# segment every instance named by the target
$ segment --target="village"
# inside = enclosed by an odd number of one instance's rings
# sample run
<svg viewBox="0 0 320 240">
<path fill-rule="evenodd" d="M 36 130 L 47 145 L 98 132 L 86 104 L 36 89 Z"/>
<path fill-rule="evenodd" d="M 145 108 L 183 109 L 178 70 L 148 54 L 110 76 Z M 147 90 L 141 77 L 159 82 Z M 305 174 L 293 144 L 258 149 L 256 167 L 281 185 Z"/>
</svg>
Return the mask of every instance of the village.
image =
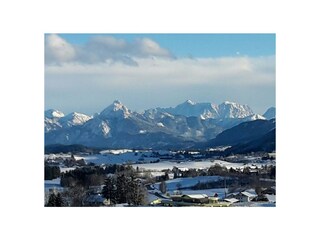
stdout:
<svg viewBox="0 0 320 240">
<path fill-rule="evenodd" d="M 212 149 L 206 152 L 190 151 L 165 151 L 119 149 L 102 151 L 98 154 L 76 153 L 45 154 L 45 205 L 80 206 L 163 206 L 167 207 L 194 206 L 214 207 L 275 206 L 276 202 L 275 173 L 275 153 L 258 153 L 242 155 L 234 155 L 226 157 L 212 155 Z"/>
</svg>

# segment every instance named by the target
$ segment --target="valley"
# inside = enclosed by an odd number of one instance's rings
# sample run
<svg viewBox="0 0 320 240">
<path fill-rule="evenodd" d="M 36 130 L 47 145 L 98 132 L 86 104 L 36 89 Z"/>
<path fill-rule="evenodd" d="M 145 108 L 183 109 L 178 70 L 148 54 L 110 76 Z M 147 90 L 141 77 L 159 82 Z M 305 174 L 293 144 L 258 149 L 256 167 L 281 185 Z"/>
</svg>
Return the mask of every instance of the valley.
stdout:
<svg viewBox="0 0 320 240">
<path fill-rule="evenodd" d="M 274 108 L 268 109 L 264 115 L 255 114 L 249 106 L 227 101 L 218 105 L 210 103 L 195 103 L 189 100 L 175 107 L 150 109 L 140 113 L 132 111 L 117 100 L 96 115 L 90 116 L 80 113 L 71 113 L 67 115 L 57 110 L 46 110 L 45 115 L 45 206 L 52 206 L 158 206 L 197 206 L 214 207 L 275 206 L 275 171 L 276 167 L 275 148 L 275 129 L 276 125 Z"/>
</svg>

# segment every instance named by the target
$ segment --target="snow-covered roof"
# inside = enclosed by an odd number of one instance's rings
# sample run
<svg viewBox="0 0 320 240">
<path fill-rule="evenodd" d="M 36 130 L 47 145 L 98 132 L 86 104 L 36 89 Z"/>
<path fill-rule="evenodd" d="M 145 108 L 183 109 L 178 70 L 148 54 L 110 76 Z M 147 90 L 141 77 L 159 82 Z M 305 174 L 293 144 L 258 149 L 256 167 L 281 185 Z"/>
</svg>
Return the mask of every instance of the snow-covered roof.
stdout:
<svg viewBox="0 0 320 240">
<path fill-rule="evenodd" d="M 240 193 L 248 197 L 255 197 L 258 195 L 254 194 L 250 193 L 251 192 L 244 191 Z"/>
<path fill-rule="evenodd" d="M 186 195 L 182 195 L 185 196 L 192 198 L 197 199 L 207 198 L 209 196 L 205 194 L 184 194 Z"/>
<path fill-rule="evenodd" d="M 249 189 L 245 189 L 244 191 L 254 195 L 256 196 L 257 195 L 255 189 L 251 188 Z"/>
<path fill-rule="evenodd" d="M 240 201 L 239 200 L 235 198 L 225 198 L 224 200 L 228 202 L 233 203 Z"/>
<path fill-rule="evenodd" d="M 85 158 L 78 156 L 74 156 L 74 158 L 76 161 L 83 160 Z"/>
<path fill-rule="evenodd" d="M 189 169 L 190 168 L 182 167 L 178 167 L 174 166 L 179 169 L 179 170 L 185 172 L 183 171 L 188 171 Z"/>
<path fill-rule="evenodd" d="M 276 195 L 265 194 L 265 195 L 267 198 L 269 202 L 276 202 Z"/>
</svg>

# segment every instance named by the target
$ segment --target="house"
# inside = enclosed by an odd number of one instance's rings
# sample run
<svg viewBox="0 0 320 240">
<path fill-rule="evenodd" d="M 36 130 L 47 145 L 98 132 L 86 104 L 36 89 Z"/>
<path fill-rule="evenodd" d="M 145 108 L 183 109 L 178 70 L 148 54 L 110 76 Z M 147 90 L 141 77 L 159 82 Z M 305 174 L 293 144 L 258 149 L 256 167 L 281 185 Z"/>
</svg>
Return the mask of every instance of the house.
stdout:
<svg viewBox="0 0 320 240">
<path fill-rule="evenodd" d="M 239 200 L 235 198 L 226 198 L 223 200 L 232 204 L 238 202 L 239 202 Z"/>
<path fill-rule="evenodd" d="M 270 153 L 268 153 L 269 160 L 270 159 L 276 159 L 276 153 L 274 152 Z"/>
<path fill-rule="evenodd" d="M 258 195 L 247 191 L 242 191 L 244 192 L 240 192 L 236 197 L 240 202 L 249 202 Z"/>
<path fill-rule="evenodd" d="M 205 194 L 185 194 L 183 195 L 175 195 L 171 196 L 171 199 L 176 202 L 193 203 L 198 204 L 209 203 L 209 199 L 207 195 Z"/>
<path fill-rule="evenodd" d="M 174 179 L 174 173 L 172 172 L 167 174 L 168 176 L 169 181 L 170 180 Z"/>
</svg>

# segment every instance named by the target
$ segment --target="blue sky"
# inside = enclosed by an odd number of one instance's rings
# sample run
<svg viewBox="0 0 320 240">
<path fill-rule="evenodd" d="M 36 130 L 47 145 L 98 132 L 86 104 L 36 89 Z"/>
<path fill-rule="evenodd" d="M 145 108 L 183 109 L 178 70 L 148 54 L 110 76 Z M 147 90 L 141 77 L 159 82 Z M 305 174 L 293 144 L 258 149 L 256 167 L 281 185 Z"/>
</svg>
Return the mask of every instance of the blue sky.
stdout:
<svg viewBox="0 0 320 240">
<path fill-rule="evenodd" d="M 45 109 L 57 109 L 62 111 L 66 114 L 74 111 L 91 114 L 101 111 L 116 99 L 120 100 L 131 109 L 139 111 L 150 108 L 174 106 L 188 99 L 198 102 L 210 102 L 218 104 L 227 100 L 249 105 L 256 113 L 263 114 L 268 107 L 275 106 L 275 34 L 45 34 Z"/>
<path fill-rule="evenodd" d="M 137 38 L 149 38 L 153 40 L 163 47 L 169 49 L 178 57 L 187 57 L 191 56 L 196 57 L 211 57 L 232 56 L 239 55 L 256 56 L 275 55 L 275 34 L 58 34 L 72 44 L 82 45 L 88 42 L 88 40 L 94 36 L 112 36 L 116 38 L 124 39 L 128 41 L 132 41 Z"/>
</svg>

